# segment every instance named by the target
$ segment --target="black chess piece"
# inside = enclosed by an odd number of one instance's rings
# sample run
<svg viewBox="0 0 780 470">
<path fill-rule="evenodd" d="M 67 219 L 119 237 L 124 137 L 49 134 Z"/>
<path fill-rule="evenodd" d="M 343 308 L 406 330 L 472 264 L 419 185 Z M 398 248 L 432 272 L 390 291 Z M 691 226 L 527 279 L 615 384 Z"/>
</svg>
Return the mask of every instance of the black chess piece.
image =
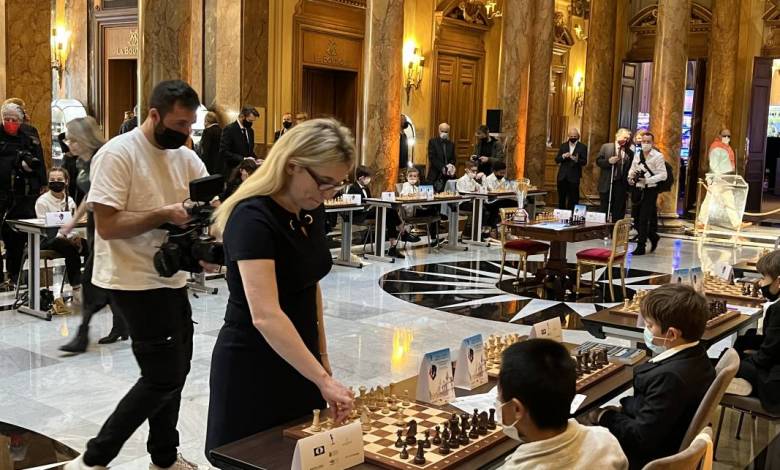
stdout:
<svg viewBox="0 0 780 470">
<path fill-rule="evenodd" d="M 488 420 L 488 416 L 487 412 L 482 412 L 480 413 L 478 423 L 479 421 L 478 429 L 478 433 L 483 436 L 488 434 L 487 433 Z"/>
<path fill-rule="evenodd" d="M 497 426 L 496 424 L 495 417 L 495 409 L 491 408 L 490 410 L 489 408 L 489 417 L 487 423 L 487 429 L 491 430 L 495 430 Z"/>
<path fill-rule="evenodd" d="M 409 458 L 409 455 L 407 450 L 407 446 L 404 442 L 404 444 L 399 456 L 402 460 L 405 460 Z"/>
<path fill-rule="evenodd" d="M 436 425 L 438 426 L 435 426 L 435 433 L 432 442 L 435 445 L 440 445 L 442 441 L 440 431 L 440 426 Z"/>
<path fill-rule="evenodd" d="M 400 428 L 397 432 L 397 440 L 395 443 L 395 447 L 398 448 L 404 447 L 404 439 L 402 438 L 403 432 Z"/>
<path fill-rule="evenodd" d="M 430 430 L 425 430 L 424 433 L 425 438 L 422 442 L 423 447 L 427 448 L 431 448 L 430 434 Z"/>
<path fill-rule="evenodd" d="M 470 418 L 469 420 L 469 415 L 465 414 L 461 416 L 461 429 L 465 431 L 468 431 L 471 427 Z"/>
<path fill-rule="evenodd" d="M 442 455 L 447 455 L 452 452 L 451 451 L 448 440 L 444 439 L 441 444 L 438 450 L 438 452 Z"/>
<path fill-rule="evenodd" d="M 405 441 L 409 446 L 416 444 L 417 440 L 416 438 L 417 434 L 417 424 L 416 420 L 411 420 L 408 425 L 406 438 Z"/>
<path fill-rule="evenodd" d="M 450 433 L 452 437 L 453 435 L 456 439 L 460 432 L 460 428 L 456 418 L 456 420 L 454 421 L 450 421 Z"/>
<path fill-rule="evenodd" d="M 459 436 L 453 432 L 451 430 L 451 434 L 449 440 L 448 439 L 449 447 L 452 449 L 457 449 L 460 447 Z"/>
<path fill-rule="evenodd" d="M 412 462 L 417 465 L 422 465 L 426 463 L 425 454 L 425 448 L 422 441 L 417 441 L 417 451 L 415 456 Z"/>
<path fill-rule="evenodd" d="M 469 444 L 470 441 L 469 436 L 467 429 L 463 428 L 461 431 L 460 435 L 458 438 L 458 440 L 461 445 L 465 445 Z"/>
<path fill-rule="evenodd" d="M 479 436 L 478 428 L 476 424 L 475 424 L 471 429 L 468 435 L 469 438 L 472 439 L 477 439 Z"/>
<path fill-rule="evenodd" d="M 479 414 L 479 410 L 475 408 L 472 416 L 471 421 L 472 427 L 476 428 L 478 426 Z"/>
</svg>

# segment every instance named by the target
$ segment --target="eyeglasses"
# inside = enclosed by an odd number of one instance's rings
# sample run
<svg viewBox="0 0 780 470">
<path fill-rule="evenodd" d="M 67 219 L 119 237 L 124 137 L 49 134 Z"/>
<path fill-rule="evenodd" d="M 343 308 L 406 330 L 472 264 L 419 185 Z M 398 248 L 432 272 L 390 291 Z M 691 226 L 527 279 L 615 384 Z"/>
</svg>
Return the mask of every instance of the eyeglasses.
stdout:
<svg viewBox="0 0 780 470">
<path fill-rule="evenodd" d="M 720 137 L 726 137 L 730 138 L 732 136 L 730 135 L 723 135 Z"/>
<path fill-rule="evenodd" d="M 302 167 L 318 185 L 319 192 L 328 192 L 333 191 L 338 192 L 343 190 L 347 185 L 346 181 L 342 181 L 338 183 L 334 184 L 327 181 L 322 177 L 316 174 L 314 171 L 307 167 Z"/>
</svg>

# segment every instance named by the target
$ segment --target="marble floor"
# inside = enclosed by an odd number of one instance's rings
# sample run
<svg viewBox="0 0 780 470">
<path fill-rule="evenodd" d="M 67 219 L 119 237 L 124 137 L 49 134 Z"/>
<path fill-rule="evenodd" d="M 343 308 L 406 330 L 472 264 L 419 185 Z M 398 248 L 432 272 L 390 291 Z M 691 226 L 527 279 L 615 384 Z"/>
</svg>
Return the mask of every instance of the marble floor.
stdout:
<svg viewBox="0 0 780 470">
<path fill-rule="evenodd" d="M 378 281 L 393 271 L 430 263 L 494 263 L 501 259 L 499 248 L 472 247 L 466 252 L 429 252 L 424 248 L 408 250 L 406 259 L 392 264 L 369 263 L 362 270 L 336 266 L 322 282 L 330 357 L 336 378 L 351 386 L 385 384 L 415 375 L 422 354 L 444 347 L 455 348 L 463 338 L 478 333 L 487 334 L 528 333 L 528 325 L 458 314 L 428 304 L 415 295 L 393 296 Z M 138 370 L 128 343 L 100 346 L 93 344 L 86 354 L 66 358 L 57 350 L 75 331 L 80 321 L 79 316 L 61 316 L 48 322 L 9 311 L 0 311 L 0 421 L 34 431 L 81 451 L 137 377 Z M 227 294 L 224 280 L 215 280 L 208 283 L 220 289 L 217 295 L 194 294 L 191 299 L 196 324 L 192 369 L 184 391 L 179 424 L 182 453 L 205 468 L 207 464 L 203 452 L 207 408 L 210 357 L 223 316 Z M 729 249 L 664 238 L 655 254 L 630 259 L 631 269 L 650 273 L 669 273 L 677 267 L 708 266 L 718 261 L 732 262 L 757 256 L 757 249 Z M 752 427 L 747 418 L 741 441 L 734 438 L 737 414 L 728 412 L 716 468 L 744 468 L 776 435 L 776 429 L 764 422 L 758 422 L 755 439 L 749 439 Z M 148 429 L 145 425 L 131 437 L 112 467 L 119 469 L 147 469 L 149 462 L 145 447 Z M 107 311 L 93 318 L 92 338 L 97 338 L 108 332 L 112 318 Z M 501 302 L 505 292 L 480 285 L 490 294 L 472 300 L 476 304 Z M 585 331 L 565 330 L 564 339 L 572 343 L 592 339 Z M 575 251 L 584 247 L 604 246 L 602 240 L 577 244 L 569 249 L 570 262 Z"/>
</svg>

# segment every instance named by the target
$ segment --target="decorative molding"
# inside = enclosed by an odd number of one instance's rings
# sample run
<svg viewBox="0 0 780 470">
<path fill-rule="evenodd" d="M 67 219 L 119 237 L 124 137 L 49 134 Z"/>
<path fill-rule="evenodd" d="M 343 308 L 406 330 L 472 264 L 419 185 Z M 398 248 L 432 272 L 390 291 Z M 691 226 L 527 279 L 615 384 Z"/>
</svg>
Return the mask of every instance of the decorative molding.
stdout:
<svg viewBox="0 0 780 470">
<path fill-rule="evenodd" d="M 762 17 L 764 24 L 764 38 L 762 55 L 770 54 L 775 55 L 780 44 L 780 7 L 771 4 Z"/>
<path fill-rule="evenodd" d="M 565 17 L 564 13 L 560 11 L 556 11 L 553 18 L 554 24 L 554 43 L 566 46 L 571 47 L 575 44 L 574 36 L 568 26 Z"/>
<path fill-rule="evenodd" d="M 443 9 L 443 17 L 470 25 L 489 27 L 492 21 L 488 19 L 484 6 L 461 0 L 457 2 L 451 2 L 450 6 Z"/>
<path fill-rule="evenodd" d="M 366 8 L 366 0 L 319 0 L 322 1 L 336 3 L 348 6 L 364 9 Z"/>
<path fill-rule="evenodd" d="M 638 36 L 652 36 L 656 34 L 658 15 L 658 5 L 652 5 L 643 9 L 632 18 L 629 23 L 629 29 Z M 712 12 L 707 8 L 697 3 L 693 3 L 691 7 L 689 26 L 690 33 L 696 33 L 700 32 L 705 33 L 710 31 L 712 23 Z"/>
</svg>

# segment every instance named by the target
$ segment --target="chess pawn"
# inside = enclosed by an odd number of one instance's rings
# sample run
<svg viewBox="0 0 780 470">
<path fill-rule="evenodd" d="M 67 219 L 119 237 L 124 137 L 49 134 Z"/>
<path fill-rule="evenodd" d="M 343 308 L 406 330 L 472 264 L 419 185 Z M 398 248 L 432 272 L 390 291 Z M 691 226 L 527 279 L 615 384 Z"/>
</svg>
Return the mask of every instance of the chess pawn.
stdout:
<svg viewBox="0 0 780 470">
<path fill-rule="evenodd" d="M 435 445 L 440 445 L 442 441 L 440 431 L 440 426 L 436 425 L 438 426 L 435 426 L 435 433 L 432 442 Z"/>
<path fill-rule="evenodd" d="M 383 405 L 381 411 L 382 414 L 385 415 L 389 415 L 391 412 L 389 405 L 389 399 L 384 399 L 383 401 Z"/>
<path fill-rule="evenodd" d="M 404 442 L 403 447 L 399 455 L 399 458 L 403 460 L 407 460 L 409 457 L 406 444 Z"/>
<path fill-rule="evenodd" d="M 460 437 L 459 435 L 458 440 L 461 445 L 465 445 L 469 444 L 470 441 L 468 432 L 467 428 L 463 427 L 465 428 L 461 428 Z"/>
<path fill-rule="evenodd" d="M 417 441 L 417 451 L 413 461 L 414 464 L 418 465 L 422 465 L 426 463 L 425 454 L 425 447 L 422 441 Z"/>
<path fill-rule="evenodd" d="M 402 428 L 405 426 L 403 410 L 402 412 L 401 408 L 397 408 L 396 413 L 396 418 L 395 425 L 400 427 Z"/>
<path fill-rule="evenodd" d="M 405 446 L 405 443 L 403 437 L 403 431 L 404 430 L 400 429 L 396 431 L 397 437 L 397 439 L 395 443 L 395 448 L 400 448 Z"/>
<path fill-rule="evenodd" d="M 497 426 L 496 424 L 495 417 L 495 409 L 491 408 L 490 410 L 489 408 L 489 417 L 487 423 L 487 429 L 491 430 L 495 430 Z"/>
<path fill-rule="evenodd" d="M 399 409 L 397 396 L 396 398 L 395 395 L 391 395 L 389 399 L 390 405 L 389 409 L 393 412 L 397 411 Z"/>
<path fill-rule="evenodd" d="M 476 422 L 474 422 L 468 435 L 469 439 L 476 439 L 479 437 L 479 433 L 478 428 Z"/>
<path fill-rule="evenodd" d="M 315 409 L 314 411 L 313 409 L 313 421 L 311 426 L 310 429 L 312 432 L 320 432 L 322 429 L 320 422 L 320 411 L 319 409 Z"/>
<path fill-rule="evenodd" d="M 443 439 L 440 446 L 438 450 L 439 454 L 443 455 L 447 455 L 451 452 L 449 444 L 448 439 Z"/>
<path fill-rule="evenodd" d="M 425 430 L 424 434 L 425 438 L 423 441 L 418 441 L 421 442 L 424 448 L 431 448 L 430 434 L 430 430 Z"/>
<path fill-rule="evenodd" d="M 406 407 L 410 406 L 410 402 L 409 393 L 408 389 L 405 389 L 403 399 L 402 406 Z"/>
</svg>

